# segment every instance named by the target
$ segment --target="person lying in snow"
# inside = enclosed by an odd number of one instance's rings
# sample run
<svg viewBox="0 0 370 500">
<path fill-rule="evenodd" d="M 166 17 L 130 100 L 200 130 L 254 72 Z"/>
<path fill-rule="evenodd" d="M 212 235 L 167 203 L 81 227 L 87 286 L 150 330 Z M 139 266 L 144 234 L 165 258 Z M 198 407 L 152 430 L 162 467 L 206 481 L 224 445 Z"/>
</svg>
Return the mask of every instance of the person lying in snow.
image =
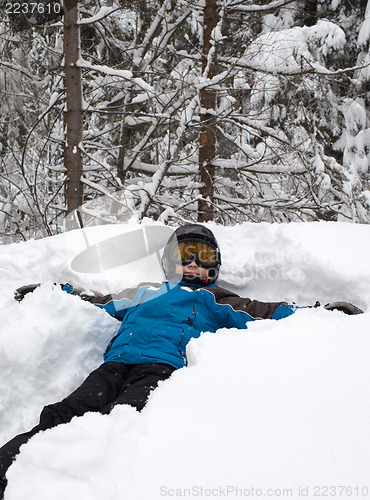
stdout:
<svg viewBox="0 0 370 500">
<path fill-rule="evenodd" d="M 162 264 L 167 281 L 161 284 L 143 283 L 136 288 L 127 289 L 116 295 L 92 296 L 74 289 L 69 285 L 63 287 L 67 292 L 80 295 L 82 299 L 97 305 L 122 322 L 117 334 L 109 343 L 104 354 L 104 363 L 90 374 L 79 388 L 60 402 L 46 406 L 41 413 L 39 424 L 28 432 L 18 435 L 0 449 L 0 498 L 2 498 L 6 484 L 6 472 L 19 451 L 20 446 L 38 432 L 68 422 L 74 417 L 92 411 L 108 414 L 117 404 L 128 404 L 140 411 L 145 405 L 149 395 L 159 382 L 168 378 L 174 370 L 187 366 L 186 346 L 191 339 L 200 336 L 201 332 L 213 332 L 222 327 L 245 329 L 248 322 L 260 319 L 276 319 L 285 318 L 294 313 L 297 307 L 283 302 L 262 302 L 241 297 L 216 285 L 221 263 L 220 249 L 212 232 L 204 226 L 197 224 L 187 224 L 177 229 L 170 238 L 164 250 Z M 326 309 L 339 309 L 349 314 L 359 314 L 361 310 L 345 301 L 326 305 Z M 17 289 L 15 298 L 21 301 L 26 293 L 33 291 L 38 285 Z"/>
</svg>

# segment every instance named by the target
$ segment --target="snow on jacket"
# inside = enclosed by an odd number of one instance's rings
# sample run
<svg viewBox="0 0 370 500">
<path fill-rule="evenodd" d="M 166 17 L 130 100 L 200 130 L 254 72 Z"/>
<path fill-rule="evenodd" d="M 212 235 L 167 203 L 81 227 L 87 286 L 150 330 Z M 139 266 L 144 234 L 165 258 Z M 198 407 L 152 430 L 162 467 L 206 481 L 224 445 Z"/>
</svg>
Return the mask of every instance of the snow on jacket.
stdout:
<svg viewBox="0 0 370 500">
<path fill-rule="evenodd" d="M 241 297 L 216 285 L 192 285 L 174 280 L 160 284 L 152 283 L 142 283 L 137 288 L 127 289 L 116 295 L 108 295 L 99 297 L 82 295 L 83 299 L 87 300 L 104 309 L 114 317 L 122 321 L 118 333 L 110 342 L 104 354 L 104 362 L 115 361 L 131 364 L 154 363 L 165 363 L 179 369 L 187 364 L 186 353 L 186 346 L 191 339 L 199 337 L 202 332 L 214 332 L 221 327 L 245 329 L 248 322 L 260 319 L 279 319 L 291 315 L 297 308 L 292 305 L 288 305 L 284 302 L 262 302 Z"/>
</svg>

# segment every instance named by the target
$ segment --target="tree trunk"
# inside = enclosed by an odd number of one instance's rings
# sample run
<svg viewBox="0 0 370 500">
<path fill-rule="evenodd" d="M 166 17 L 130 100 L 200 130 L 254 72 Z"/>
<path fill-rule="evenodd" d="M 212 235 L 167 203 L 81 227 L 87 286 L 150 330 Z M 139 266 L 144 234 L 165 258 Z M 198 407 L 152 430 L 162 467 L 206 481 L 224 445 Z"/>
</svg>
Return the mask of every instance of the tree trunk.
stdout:
<svg viewBox="0 0 370 500">
<path fill-rule="evenodd" d="M 312 26 L 316 24 L 318 20 L 317 5 L 317 0 L 305 0 L 304 5 L 304 9 L 303 24 L 307 26 Z"/>
<path fill-rule="evenodd" d="M 207 87 L 200 90 L 201 121 L 200 136 L 199 159 L 199 169 L 201 186 L 200 191 L 202 198 L 198 203 L 198 221 L 202 222 L 214 219 L 213 197 L 215 170 L 213 163 L 215 156 L 216 139 L 215 134 L 215 129 L 216 123 L 214 113 L 216 102 L 216 92 Z M 211 47 L 212 49 L 211 40 L 212 31 L 216 26 L 218 22 L 217 0 L 206 0 L 204 11 L 202 72 L 209 80 L 217 74 L 217 62 L 216 51 L 209 59 L 208 57 Z"/>
<path fill-rule="evenodd" d="M 64 162 L 67 177 L 66 181 L 65 192 L 67 211 L 69 213 L 81 206 L 83 199 L 83 186 L 81 181 L 82 169 L 82 152 L 80 148 L 80 144 L 82 139 L 83 119 L 82 102 L 82 88 L 81 69 L 77 67 L 77 62 L 80 56 L 80 41 L 78 21 L 78 0 L 64 0 L 64 41 L 65 75 L 66 105 L 64 113 L 64 120 L 66 135 L 66 139 L 64 149 Z"/>
</svg>

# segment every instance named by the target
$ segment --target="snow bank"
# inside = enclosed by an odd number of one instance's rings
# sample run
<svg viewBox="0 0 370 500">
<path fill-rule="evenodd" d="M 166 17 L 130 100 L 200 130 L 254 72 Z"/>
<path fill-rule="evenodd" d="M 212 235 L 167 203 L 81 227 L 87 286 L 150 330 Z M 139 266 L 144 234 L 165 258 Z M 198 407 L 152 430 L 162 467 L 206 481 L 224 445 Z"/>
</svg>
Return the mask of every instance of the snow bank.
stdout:
<svg viewBox="0 0 370 500">
<path fill-rule="evenodd" d="M 369 378 L 369 313 L 352 317 L 319 309 L 302 309 L 285 320 L 255 322 L 245 331 L 221 330 L 214 334 L 205 333 L 188 347 L 189 367 L 176 372 L 153 393 L 145 409 L 140 413 L 127 406 L 116 407 L 110 415 L 90 414 L 36 436 L 26 445 L 8 473 L 9 481 L 5 500 L 64 498 L 90 500 L 127 498 L 134 500 L 159 499 L 165 497 L 268 497 L 315 498 L 329 495 L 333 498 L 369 496 L 370 437 Z M 72 272 L 68 262 L 85 247 L 85 236 L 77 231 L 51 238 L 0 247 L 0 296 L 2 312 L 0 331 L 0 363 L 2 375 L 0 429 L 2 442 L 35 424 L 41 407 L 69 394 L 100 361 L 103 349 L 118 327 L 117 322 L 95 307 L 63 292 L 53 282 L 70 282 L 97 290 L 116 290 L 146 279 L 163 280 L 159 262 L 151 257 L 102 275 L 84 275 Z M 220 284 L 247 296 L 264 300 L 286 300 L 305 305 L 339 299 L 348 300 L 367 310 L 370 302 L 369 226 L 337 223 L 304 223 L 300 224 L 245 224 L 233 227 L 209 226 L 215 233 L 221 246 L 223 262 Z M 103 226 L 88 231 L 89 244 L 138 226 Z M 12 300 L 13 289 L 22 284 L 39 281 L 46 283 L 18 304 Z"/>
</svg>

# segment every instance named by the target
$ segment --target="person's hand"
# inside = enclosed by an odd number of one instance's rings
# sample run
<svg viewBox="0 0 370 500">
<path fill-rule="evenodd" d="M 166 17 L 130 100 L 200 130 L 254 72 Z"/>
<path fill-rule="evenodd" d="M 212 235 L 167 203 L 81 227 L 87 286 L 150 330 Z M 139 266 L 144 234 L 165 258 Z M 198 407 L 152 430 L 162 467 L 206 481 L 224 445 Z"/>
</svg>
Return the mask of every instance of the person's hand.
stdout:
<svg viewBox="0 0 370 500">
<path fill-rule="evenodd" d="M 364 313 L 361 309 L 354 305 L 350 303 L 343 301 L 335 301 L 337 302 L 332 302 L 325 305 L 324 308 L 331 311 L 334 310 L 338 310 L 350 315 Z"/>
<path fill-rule="evenodd" d="M 14 298 L 19 302 L 21 302 L 26 294 L 31 293 L 37 288 L 42 285 L 41 284 L 40 282 L 39 284 L 35 284 L 23 286 L 17 289 L 14 293 Z M 67 293 L 75 295 L 79 295 L 82 291 L 82 289 L 77 288 L 73 287 L 70 283 L 60 284 L 54 283 L 54 285 L 62 287 L 60 288 Z"/>
<path fill-rule="evenodd" d="M 14 292 L 14 296 L 15 300 L 19 301 L 19 302 L 23 300 L 24 296 L 29 293 L 32 293 L 36 288 L 40 286 L 40 284 L 32 284 L 34 285 L 29 285 L 23 286 L 19 288 Z"/>
</svg>

